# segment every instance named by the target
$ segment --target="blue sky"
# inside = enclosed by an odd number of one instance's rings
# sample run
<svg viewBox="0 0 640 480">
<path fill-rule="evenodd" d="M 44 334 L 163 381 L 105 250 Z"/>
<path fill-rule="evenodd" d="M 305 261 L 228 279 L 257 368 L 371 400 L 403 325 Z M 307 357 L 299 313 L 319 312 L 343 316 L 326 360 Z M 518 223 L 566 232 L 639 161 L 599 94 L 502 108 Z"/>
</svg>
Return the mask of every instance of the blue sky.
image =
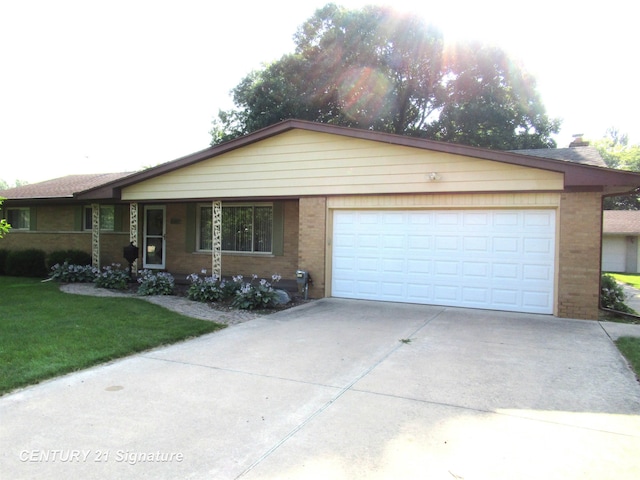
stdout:
<svg viewBox="0 0 640 480">
<path fill-rule="evenodd" d="M 274 1 L 220 2 L 216 0 L 110 0 L 25 0 L 14 2 L 0 2 L 0 177 L 11 184 L 17 179 L 34 182 L 74 173 L 129 171 L 174 159 L 208 147 L 211 122 L 219 110 L 232 107 L 229 91 L 250 71 L 291 51 L 296 28 L 327 2 L 310 0 L 304 2 Z M 393 7 L 420 15 L 440 28 L 448 39 L 474 38 L 499 45 L 536 76 L 540 93 L 549 115 L 565 119 L 558 141 L 560 147 L 569 145 L 572 134 L 582 133 L 591 138 L 600 138 L 611 125 L 629 134 L 632 142 L 640 144 L 640 125 L 634 116 L 640 109 L 640 91 L 637 87 L 637 40 L 634 33 L 638 7 L 629 1 L 615 0 L 602 4 L 542 0 L 532 3 L 490 0 L 483 1 L 422 2 L 394 0 Z M 337 3 L 352 8 L 386 2 L 347 0 Z"/>
</svg>

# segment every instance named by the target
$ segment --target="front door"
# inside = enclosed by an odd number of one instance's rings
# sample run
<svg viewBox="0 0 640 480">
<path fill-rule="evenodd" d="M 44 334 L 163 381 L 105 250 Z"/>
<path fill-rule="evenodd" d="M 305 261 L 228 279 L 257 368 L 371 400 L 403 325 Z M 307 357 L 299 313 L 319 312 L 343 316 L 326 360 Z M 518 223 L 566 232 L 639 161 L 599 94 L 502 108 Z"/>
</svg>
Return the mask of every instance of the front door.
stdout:
<svg viewBox="0 0 640 480">
<path fill-rule="evenodd" d="M 143 268 L 164 269 L 166 257 L 166 215 L 165 206 L 146 206 L 144 217 L 144 251 Z"/>
</svg>

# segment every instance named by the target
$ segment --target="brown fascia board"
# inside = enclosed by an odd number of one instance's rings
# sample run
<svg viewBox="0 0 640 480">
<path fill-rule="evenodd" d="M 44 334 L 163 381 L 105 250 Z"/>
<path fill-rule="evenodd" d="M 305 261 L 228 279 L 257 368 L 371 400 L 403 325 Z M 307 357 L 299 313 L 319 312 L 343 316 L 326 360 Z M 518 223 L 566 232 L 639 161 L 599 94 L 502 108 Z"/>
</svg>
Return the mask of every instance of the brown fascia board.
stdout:
<svg viewBox="0 0 640 480">
<path fill-rule="evenodd" d="M 119 199 L 121 188 L 161 175 L 263 140 L 294 129 L 298 129 L 343 136 L 451 154 L 464 156 L 563 173 L 565 186 L 568 189 L 603 186 L 620 186 L 627 187 L 631 190 L 640 187 L 640 173 L 630 172 L 541 157 L 535 157 L 511 152 L 492 150 L 375 131 L 344 127 L 315 122 L 299 120 L 286 120 L 241 137 L 194 153 L 95 188 L 76 194 L 77 199 Z"/>
</svg>

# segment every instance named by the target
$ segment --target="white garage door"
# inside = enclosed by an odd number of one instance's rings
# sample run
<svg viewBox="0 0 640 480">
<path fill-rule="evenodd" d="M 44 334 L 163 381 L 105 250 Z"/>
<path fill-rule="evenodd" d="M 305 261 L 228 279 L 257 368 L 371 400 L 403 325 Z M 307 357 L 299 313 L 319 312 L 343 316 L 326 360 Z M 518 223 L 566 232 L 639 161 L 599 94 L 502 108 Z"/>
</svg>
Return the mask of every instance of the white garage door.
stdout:
<svg viewBox="0 0 640 480">
<path fill-rule="evenodd" d="M 626 238 L 622 236 L 608 236 L 603 237 L 602 252 L 602 270 L 606 272 L 625 272 L 626 268 L 626 253 L 627 247 L 626 242 Z"/>
<path fill-rule="evenodd" d="M 549 314 L 553 312 L 555 240 L 555 210 L 482 210 L 348 211 L 335 210 L 333 217 L 332 293 L 334 297 L 428 304 Z"/>
</svg>

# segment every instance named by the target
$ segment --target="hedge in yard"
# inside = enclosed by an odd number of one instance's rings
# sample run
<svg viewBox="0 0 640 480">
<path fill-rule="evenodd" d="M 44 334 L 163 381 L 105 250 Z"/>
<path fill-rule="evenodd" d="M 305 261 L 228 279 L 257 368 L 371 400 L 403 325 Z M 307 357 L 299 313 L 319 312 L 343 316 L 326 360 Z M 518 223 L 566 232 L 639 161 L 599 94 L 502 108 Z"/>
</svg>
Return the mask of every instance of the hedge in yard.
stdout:
<svg viewBox="0 0 640 480">
<path fill-rule="evenodd" d="M 92 259 L 91 254 L 81 250 L 76 250 L 71 249 L 67 250 L 59 250 L 52 252 L 48 255 L 47 262 L 48 267 L 50 268 L 57 264 L 61 265 L 66 262 L 70 265 L 78 265 L 83 266 L 92 264 Z"/>
<path fill-rule="evenodd" d="M 47 277 L 47 271 L 45 262 L 46 258 L 46 254 L 43 250 L 35 249 L 26 249 L 24 250 L 10 251 L 7 255 L 5 262 L 5 274 L 9 276 L 26 277 Z"/>
<path fill-rule="evenodd" d="M 0 275 L 5 275 L 5 269 L 6 259 L 9 252 L 8 250 L 4 249 L 0 249 Z"/>
</svg>

